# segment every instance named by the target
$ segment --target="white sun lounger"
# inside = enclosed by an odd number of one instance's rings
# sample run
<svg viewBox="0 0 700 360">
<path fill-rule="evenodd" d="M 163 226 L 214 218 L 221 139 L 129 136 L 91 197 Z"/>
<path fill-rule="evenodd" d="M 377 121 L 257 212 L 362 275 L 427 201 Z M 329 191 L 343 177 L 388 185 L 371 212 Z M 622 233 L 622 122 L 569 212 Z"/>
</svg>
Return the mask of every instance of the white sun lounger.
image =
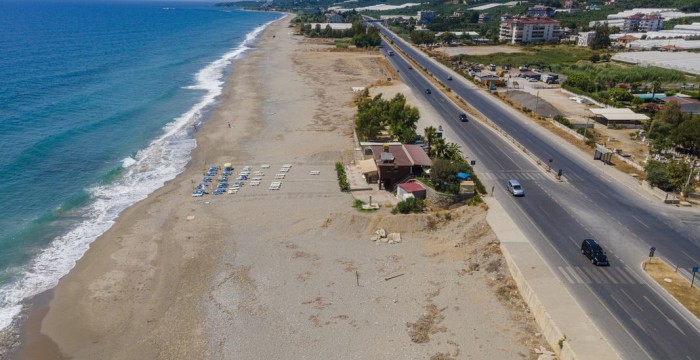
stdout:
<svg viewBox="0 0 700 360">
<path fill-rule="evenodd" d="M 291 169 L 289 168 L 282 168 L 278 171 L 280 172 L 284 172 L 285 173 L 289 171 Z"/>
<path fill-rule="evenodd" d="M 262 163 L 261 168 L 265 169 L 270 168 L 270 165 L 268 164 L 263 164 Z"/>
<path fill-rule="evenodd" d="M 262 180 L 262 177 L 258 177 L 260 176 L 251 178 L 251 180 L 255 181 L 259 181 Z"/>
<path fill-rule="evenodd" d="M 252 174 L 255 176 L 264 176 L 264 172 L 260 171 L 256 171 Z"/>
<path fill-rule="evenodd" d="M 283 164 L 282 167 L 285 168 L 291 168 L 292 166 L 292 164 Z"/>
<path fill-rule="evenodd" d="M 229 188 L 227 191 L 228 194 L 235 194 L 240 190 L 237 188 Z"/>
<path fill-rule="evenodd" d="M 286 174 L 282 173 L 277 174 L 275 175 L 275 179 L 284 179 Z"/>
<path fill-rule="evenodd" d="M 260 185 L 261 181 L 257 180 L 253 180 L 249 182 L 249 185 L 253 186 L 257 186 Z"/>
<path fill-rule="evenodd" d="M 272 182 L 269 187 L 268 189 L 271 190 L 279 190 L 281 186 L 281 182 Z"/>
<path fill-rule="evenodd" d="M 320 171 L 310 171 L 310 175 L 320 175 Z"/>
</svg>

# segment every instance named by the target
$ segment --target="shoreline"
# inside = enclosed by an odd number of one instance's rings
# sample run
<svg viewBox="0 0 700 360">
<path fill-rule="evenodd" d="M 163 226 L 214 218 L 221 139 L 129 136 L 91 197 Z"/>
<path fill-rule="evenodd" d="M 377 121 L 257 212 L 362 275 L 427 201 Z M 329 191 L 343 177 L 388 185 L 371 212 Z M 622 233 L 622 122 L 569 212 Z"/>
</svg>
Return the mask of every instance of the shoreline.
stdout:
<svg viewBox="0 0 700 360">
<path fill-rule="evenodd" d="M 74 228 L 56 236 L 53 242 L 34 259 L 37 265 L 32 267 L 30 272 L 38 274 L 19 280 L 21 287 L 25 281 L 34 292 L 43 289 L 41 293 L 25 296 L 30 290 L 19 290 L 11 294 L 16 298 L 24 298 L 15 309 L 8 309 L 8 316 L 16 312 L 14 319 L 1 332 L 0 355 L 13 348 L 28 307 L 31 307 L 32 298 L 54 288 L 59 280 L 73 269 L 76 262 L 82 258 L 96 240 L 105 233 L 97 234 L 104 229 L 112 226 L 111 221 L 117 222 L 122 213 L 142 200 L 135 199 L 149 196 L 144 191 L 153 193 L 166 186 L 191 167 L 192 155 L 196 150 L 193 145 L 191 150 L 186 149 L 189 163 L 173 164 L 172 169 L 181 173 L 175 175 L 171 172 L 159 173 L 150 165 L 144 165 L 142 170 L 136 170 L 136 176 L 143 176 L 144 188 L 122 195 L 122 199 L 115 201 L 120 195 L 111 190 L 121 185 L 115 182 L 108 186 L 108 194 L 100 195 L 107 198 L 104 214 L 99 211 L 89 213 L 96 216 L 85 216 L 78 229 L 97 228 L 99 231 L 90 232 L 81 239 L 74 241 L 63 241 L 64 238 L 73 238 Z M 166 155 L 178 155 L 179 150 L 169 147 L 160 140 L 179 142 L 178 137 L 185 133 L 190 133 L 185 137 L 194 144 L 198 132 L 197 128 L 213 117 L 222 95 L 211 100 L 211 95 L 215 95 L 217 90 L 201 78 L 203 73 L 215 74 L 218 70 L 217 66 L 223 62 L 235 63 L 255 48 L 255 43 L 265 29 L 275 22 L 281 20 L 286 14 L 275 12 L 279 19 L 254 25 L 249 32 L 245 34 L 243 41 L 224 51 L 221 56 L 194 73 L 192 86 L 206 85 L 205 94 L 197 99 L 188 110 L 175 117 L 161 129 L 161 133 L 156 135 L 139 153 L 146 152 L 144 157 L 157 158 L 158 154 L 153 154 L 154 141 L 161 142 L 155 146 L 165 148 Z M 221 71 L 223 84 L 219 93 L 225 92 L 226 83 L 231 77 L 231 66 Z M 132 171 L 122 162 L 123 172 Z M 46 253 L 55 254 L 54 257 L 43 258 Z M 183 119 L 192 123 L 184 126 Z M 195 133 L 191 133 L 191 127 L 195 127 Z M 123 211 L 122 206 L 130 203 Z M 163 160 L 162 165 L 169 166 Z M 117 213 L 113 219 L 111 213 Z M 157 179 L 164 179 L 173 178 L 166 181 Z M 173 129 L 179 133 L 174 135 Z M 84 208 L 89 208 L 92 202 Z M 140 158 L 130 155 L 136 159 Z"/>
<path fill-rule="evenodd" d="M 312 39 L 291 36 L 286 17 L 266 29 L 249 55 L 235 63 L 214 115 L 202 127 L 187 170 L 142 201 L 123 212 L 114 226 L 97 240 L 69 274 L 60 280 L 45 316 L 37 310 L 33 323 L 41 323 L 40 336 L 47 336 L 67 359 L 184 359 L 337 358 L 339 353 L 364 358 L 536 358 L 532 349 L 542 344 L 532 318 L 512 292 L 493 232 L 487 227 L 484 207 L 465 207 L 451 211 L 450 217 L 433 214 L 392 215 L 388 208 L 368 215 L 352 208 L 352 195 L 339 191 L 334 166 L 336 161 L 353 159 L 352 129 L 355 110 L 353 87 L 385 82 L 390 70 L 379 52 L 339 50 Z M 202 168 L 226 162 L 265 170 L 264 186 L 246 186 L 237 194 L 192 198 L 191 189 Z M 401 244 L 389 245 L 367 241 L 378 228 L 403 234 Z M 292 164 L 279 191 L 266 188 L 283 164 Z M 408 91 L 399 84 L 392 91 Z"/>
<path fill-rule="evenodd" d="M 52 288 L 23 300 L 23 309 L 10 326 L 3 331 L 18 340 L 11 344 L 6 344 L 8 349 L 4 355 L 10 358 L 25 359 L 47 358 L 56 359 L 64 359 L 55 343 L 52 339 L 41 332 L 41 323 L 50 309 L 50 304 L 54 297 L 57 285 Z M 230 83 L 233 79 L 236 64 L 244 60 L 252 51 L 256 51 L 256 45 L 260 39 L 271 27 L 284 21 L 290 14 L 281 13 L 281 18 L 271 22 L 256 36 L 256 41 L 245 52 L 241 58 L 235 60 L 225 71 L 225 82 L 222 91 L 216 102 L 195 125 L 195 139 L 206 133 L 205 126 L 214 119 L 222 102 L 230 95 Z M 188 172 L 196 171 L 196 162 L 207 158 L 202 156 L 196 156 L 200 147 L 199 142 L 190 154 L 190 160 L 183 171 L 174 178 L 168 181 L 160 188 L 148 195 L 147 199 L 143 199 L 121 212 L 115 220 L 115 226 L 120 222 L 120 218 L 128 211 L 135 207 L 157 193 L 177 182 L 182 181 L 181 177 L 185 177 Z M 109 230 L 98 237 L 90 246 L 91 247 L 111 230 Z M 82 260 L 90 250 L 89 248 L 76 263 Z M 74 266 L 64 278 L 74 271 Z M 31 344 L 32 349 L 26 348 Z M 254 29 L 249 34 L 254 33 Z"/>
</svg>

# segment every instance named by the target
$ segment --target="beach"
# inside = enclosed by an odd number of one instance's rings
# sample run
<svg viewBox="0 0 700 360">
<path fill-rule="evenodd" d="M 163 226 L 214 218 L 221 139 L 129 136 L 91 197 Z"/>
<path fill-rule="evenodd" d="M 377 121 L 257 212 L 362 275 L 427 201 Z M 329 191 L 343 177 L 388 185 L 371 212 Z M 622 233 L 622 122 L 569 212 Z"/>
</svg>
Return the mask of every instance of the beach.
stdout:
<svg viewBox="0 0 700 360">
<path fill-rule="evenodd" d="M 354 159 L 353 118 L 355 111 L 353 87 L 379 85 L 394 75 L 378 51 L 344 50 L 292 34 L 288 17 L 267 27 L 253 50 L 235 64 L 216 110 L 196 135 L 197 144 L 187 171 L 121 214 L 112 228 L 95 241 L 69 274 L 62 278 L 43 305 L 38 301 L 28 319 L 24 347 L 18 352 L 18 358 L 123 359 L 503 359 L 537 358 L 533 348 L 546 345 L 508 275 L 495 237 L 485 221 L 486 208 L 482 206 L 443 210 L 428 214 L 392 215 L 386 207 L 373 214 L 353 209 L 353 195 L 339 191 L 334 165 L 338 160 L 348 164 Z M 201 181 L 203 169 L 232 162 L 236 173 L 245 166 L 264 173 L 260 186 L 244 185 L 238 193 L 192 198 L 193 185 Z M 402 242 L 390 245 L 369 240 L 377 229 L 401 233 Z M 279 191 L 267 188 L 272 181 L 282 182 Z"/>
</svg>

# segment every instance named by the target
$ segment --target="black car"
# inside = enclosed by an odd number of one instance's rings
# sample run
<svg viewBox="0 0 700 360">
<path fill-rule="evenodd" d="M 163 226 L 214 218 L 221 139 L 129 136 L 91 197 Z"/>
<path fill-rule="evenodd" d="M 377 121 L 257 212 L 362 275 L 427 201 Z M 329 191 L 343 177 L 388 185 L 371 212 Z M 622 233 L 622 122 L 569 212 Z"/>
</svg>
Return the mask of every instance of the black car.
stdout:
<svg viewBox="0 0 700 360">
<path fill-rule="evenodd" d="M 425 88 L 425 93 L 427 94 L 431 94 L 431 89 L 427 88 L 426 90 Z"/>
<path fill-rule="evenodd" d="M 460 113 L 459 116 L 459 120 L 462 122 L 468 122 L 468 118 L 466 114 L 464 113 Z"/>
<path fill-rule="evenodd" d="M 594 265 L 599 266 L 608 266 L 609 264 L 606 254 L 602 247 L 595 240 L 591 239 L 585 239 L 581 245 L 581 251 Z"/>
</svg>

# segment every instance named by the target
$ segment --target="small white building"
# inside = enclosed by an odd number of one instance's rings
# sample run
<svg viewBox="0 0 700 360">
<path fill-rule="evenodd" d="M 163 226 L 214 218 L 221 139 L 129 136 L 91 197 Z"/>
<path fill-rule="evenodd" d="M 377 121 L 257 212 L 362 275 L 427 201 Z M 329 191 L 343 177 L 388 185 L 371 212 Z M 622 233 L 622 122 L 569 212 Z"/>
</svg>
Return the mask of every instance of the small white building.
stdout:
<svg viewBox="0 0 700 360">
<path fill-rule="evenodd" d="M 581 32 L 578 34 L 577 41 L 577 46 L 588 47 L 592 41 L 595 36 L 595 32 L 594 31 L 591 31 L 587 32 Z"/>
</svg>

